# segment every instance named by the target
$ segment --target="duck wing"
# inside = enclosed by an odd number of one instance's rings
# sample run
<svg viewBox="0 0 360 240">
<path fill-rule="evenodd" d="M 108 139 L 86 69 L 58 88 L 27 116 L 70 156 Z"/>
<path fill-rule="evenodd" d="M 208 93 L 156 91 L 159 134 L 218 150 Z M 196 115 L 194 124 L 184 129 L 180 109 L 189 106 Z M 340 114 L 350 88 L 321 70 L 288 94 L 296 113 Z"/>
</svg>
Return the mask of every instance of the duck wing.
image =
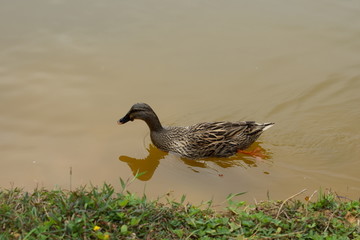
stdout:
<svg viewBox="0 0 360 240">
<path fill-rule="evenodd" d="M 235 154 L 239 150 L 247 149 L 261 134 L 265 130 L 273 125 L 273 123 L 260 124 L 253 121 L 242 121 L 240 122 L 222 122 L 202 123 L 189 127 L 188 142 L 188 147 L 192 152 L 196 152 L 201 157 L 208 157 L 212 156 L 223 157 L 227 157 Z"/>
<path fill-rule="evenodd" d="M 238 140 L 239 136 L 243 134 L 247 127 L 243 122 L 234 123 L 230 122 L 213 122 L 211 123 L 202 123 L 194 125 L 189 127 L 188 142 L 188 150 L 200 156 L 198 157 L 211 157 L 209 156 L 225 157 L 230 156 L 236 153 L 239 144 Z"/>
</svg>

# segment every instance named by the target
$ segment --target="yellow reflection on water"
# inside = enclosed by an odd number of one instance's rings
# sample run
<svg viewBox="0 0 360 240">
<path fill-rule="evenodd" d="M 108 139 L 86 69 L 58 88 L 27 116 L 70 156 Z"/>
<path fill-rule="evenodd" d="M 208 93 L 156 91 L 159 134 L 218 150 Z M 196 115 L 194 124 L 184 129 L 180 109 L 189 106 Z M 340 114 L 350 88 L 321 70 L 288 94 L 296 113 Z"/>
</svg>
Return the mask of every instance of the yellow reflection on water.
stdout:
<svg viewBox="0 0 360 240">
<path fill-rule="evenodd" d="M 259 143 L 255 143 L 247 150 L 251 151 L 255 149 L 260 150 L 263 157 L 247 156 L 249 155 L 240 153 L 228 158 L 211 158 L 192 160 L 194 159 L 179 158 L 195 172 L 199 172 L 195 168 L 206 168 L 213 169 L 215 168 L 211 165 L 215 165 L 222 168 L 239 167 L 247 168 L 252 167 L 258 167 L 259 161 L 265 161 L 271 163 L 270 159 L 271 153 L 260 146 Z M 139 174 L 138 179 L 144 181 L 148 181 L 151 179 L 160 163 L 160 160 L 164 158 L 168 153 L 160 150 L 153 145 L 154 144 L 149 144 L 149 147 L 147 149 L 148 153 L 147 157 L 143 159 L 139 159 L 123 155 L 119 157 L 120 161 L 127 163 L 133 174 L 135 176 Z"/>
<path fill-rule="evenodd" d="M 163 159 L 168 153 L 162 151 L 157 148 L 154 145 L 150 144 L 147 150 L 148 151 L 148 155 L 147 157 L 143 159 L 139 159 L 126 156 L 120 156 L 119 159 L 121 161 L 126 162 L 132 171 L 134 176 L 139 173 L 143 174 L 138 177 L 139 180 L 146 181 L 150 180 L 159 164 L 161 159 Z"/>
</svg>

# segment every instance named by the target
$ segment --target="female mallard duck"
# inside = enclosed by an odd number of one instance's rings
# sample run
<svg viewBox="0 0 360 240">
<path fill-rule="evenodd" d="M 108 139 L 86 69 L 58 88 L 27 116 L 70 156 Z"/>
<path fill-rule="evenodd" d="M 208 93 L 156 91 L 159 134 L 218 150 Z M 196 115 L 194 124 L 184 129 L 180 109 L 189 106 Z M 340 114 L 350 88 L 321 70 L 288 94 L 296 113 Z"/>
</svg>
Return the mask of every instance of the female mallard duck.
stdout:
<svg viewBox="0 0 360 240">
<path fill-rule="evenodd" d="M 163 127 L 160 122 L 158 117 L 150 106 L 144 103 L 138 103 L 133 105 L 128 113 L 122 118 L 118 120 L 118 124 L 122 124 L 135 119 L 140 119 L 146 122 L 150 129 L 150 134 L 153 144 L 160 149 L 167 152 L 171 152 L 187 158 L 194 159 L 210 157 L 228 157 L 234 155 L 239 151 L 247 148 L 267 129 L 271 127 L 274 123 L 268 123 L 260 124 L 253 121 L 227 122 L 223 121 L 206 123 L 200 123 L 192 126 L 182 127 Z"/>
</svg>

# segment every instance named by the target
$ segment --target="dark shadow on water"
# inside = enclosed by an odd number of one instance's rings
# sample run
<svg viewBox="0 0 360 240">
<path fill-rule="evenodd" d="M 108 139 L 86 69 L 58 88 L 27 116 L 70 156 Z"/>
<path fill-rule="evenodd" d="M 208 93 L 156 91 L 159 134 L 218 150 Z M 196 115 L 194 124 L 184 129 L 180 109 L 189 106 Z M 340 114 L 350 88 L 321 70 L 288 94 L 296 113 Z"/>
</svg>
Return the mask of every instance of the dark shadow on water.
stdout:
<svg viewBox="0 0 360 240">
<path fill-rule="evenodd" d="M 247 150 L 259 149 L 260 147 L 262 153 L 267 157 L 264 158 L 256 157 L 243 154 L 237 154 L 231 157 L 227 158 L 210 158 L 193 160 L 184 158 L 179 158 L 195 172 L 200 172 L 195 168 L 206 168 L 215 169 L 211 165 L 216 165 L 222 168 L 239 167 L 247 168 L 258 167 L 259 161 L 265 161 L 269 162 L 269 157 L 271 153 L 262 148 L 259 143 L 255 143 Z M 160 163 L 160 160 L 164 158 L 169 153 L 161 151 L 152 144 L 149 144 L 148 150 L 148 155 L 146 158 L 142 159 L 133 158 L 128 156 L 120 156 L 119 160 L 128 164 L 128 165 L 132 171 L 134 176 L 140 173 L 143 173 L 138 178 L 139 180 L 146 181 L 150 180 Z"/>
</svg>

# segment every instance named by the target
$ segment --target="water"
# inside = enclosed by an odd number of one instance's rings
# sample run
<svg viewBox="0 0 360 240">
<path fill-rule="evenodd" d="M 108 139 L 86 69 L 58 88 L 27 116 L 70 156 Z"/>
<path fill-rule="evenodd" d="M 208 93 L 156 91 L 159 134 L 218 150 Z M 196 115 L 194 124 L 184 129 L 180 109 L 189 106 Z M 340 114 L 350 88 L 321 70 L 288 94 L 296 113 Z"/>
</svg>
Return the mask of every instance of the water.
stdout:
<svg viewBox="0 0 360 240">
<path fill-rule="evenodd" d="M 284 199 L 306 188 L 307 192 L 301 198 L 317 189 L 332 189 L 342 196 L 358 200 L 360 189 L 360 133 L 358 123 L 360 116 L 360 43 L 360 8 L 356 1 L 303 1 L 299 2 L 279 1 L 196 1 L 83 1 L 39 0 L 26 2 L 19 1 L 1 1 L 0 18 L 0 153 L 2 166 L 0 170 L 0 187 L 19 186 L 29 190 L 38 187 L 52 188 L 57 186 L 68 189 L 86 184 L 100 185 L 105 181 L 120 188 L 119 178 L 130 179 L 139 171 L 146 173 L 130 184 L 129 189 L 153 198 L 170 192 L 176 197 L 186 194 L 189 201 L 213 200 L 220 204 L 229 193 L 248 192 L 240 198 L 245 200 Z M 151 105 L 157 113 L 163 125 L 184 126 L 206 121 L 219 121 L 255 120 L 259 122 L 276 122 L 275 126 L 264 133 L 252 148 L 260 147 L 269 158 L 263 159 L 240 155 L 227 159 L 212 159 L 201 161 L 191 161 L 161 152 L 152 146 L 147 126 L 139 120 L 119 126 L 115 123 L 136 102 L 145 102 Z"/>
</svg>

